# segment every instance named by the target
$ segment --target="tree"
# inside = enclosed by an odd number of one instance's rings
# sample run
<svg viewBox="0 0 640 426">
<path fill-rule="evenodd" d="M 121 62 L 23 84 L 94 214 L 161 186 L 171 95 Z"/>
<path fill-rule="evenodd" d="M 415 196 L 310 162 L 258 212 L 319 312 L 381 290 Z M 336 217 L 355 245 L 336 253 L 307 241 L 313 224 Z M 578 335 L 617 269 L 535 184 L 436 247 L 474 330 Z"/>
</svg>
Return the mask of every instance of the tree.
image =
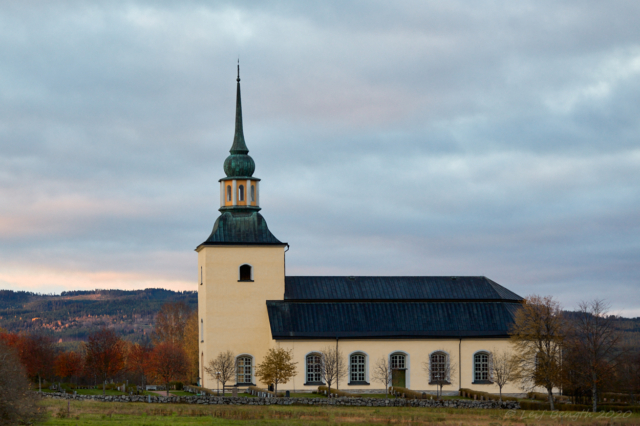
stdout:
<svg viewBox="0 0 640 426">
<path fill-rule="evenodd" d="M 389 389 L 392 379 L 392 370 L 389 361 L 387 357 L 382 356 L 377 360 L 372 376 L 373 380 L 377 382 L 382 383 L 386 390 L 386 397 L 388 397 Z"/>
<path fill-rule="evenodd" d="M 580 303 L 577 317 L 572 322 L 572 333 L 568 344 L 575 348 L 575 353 L 579 355 L 582 360 L 580 370 L 585 378 L 585 382 L 589 383 L 592 393 L 593 412 L 597 411 L 598 390 L 605 378 L 611 378 L 621 357 L 622 353 L 618 347 L 620 335 L 615 328 L 612 319 L 608 314 L 608 305 L 602 300 L 596 299 L 591 301 Z"/>
<path fill-rule="evenodd" d="M 136 375 L 139 376 L 141 385 L 143 389 L 145 388 L 146 380 L 151 370 L 150 359 L 153 348 L 147 343 L 136 344 L 131 347 L 127 359 L 127 369 Z"/>
<path fill-rule="evenodd" d="M 103 380 L 103 395 L 107 393 L 105 387 L 107 379 L 113 377 L 122 371 L 124 367 L 124 345 L 122 339 L 112 330 L 104 328 L 93 333 L 88 336 L 87 341 L 84 345 L 85 353 L 85 362 L 87 369 L 93 372 Z"/>
<path fill-rule="evenodd" d="M 449 355 L 444 350 L 440 349 L 432 353 L 427 361 L 423 363 L 423 368 L 429 378 L 429 383 L 437 385 L 437 396 L 439 399 L 442 395 L 442 389 L 444 385 L 450 385 L 452 380 L 455 378 L 457 371 L 455 364 L 451 363 Z"/>
<path fill-rule="evenodd" d="M 53 368 L 56 355 L 56 351 L 53 344 L 53 339 L 48 336 L 37 334 L 31 334 L 24 336 L 20 336 L 17 342 L 17 348 L 20 359 L 26 370 L 27 376 L 31 378 L 38 378 L 40 392 L 41 390 L 41 381 L 42 377 L 51 378 L 53 372 Z"/>
<path fill-rule="evenodd" d="M 184 332 L 184 341 L 183 345 L 189 361 L 188 377 L 190 382 L 195 384 L 199 375 L 198 367 L 199 365 L 198 359 L 199 347 L 199 333 L 198 316 L 197 311 L 193 310 L 187 320 Z"/>
<path fill-rule="evenodd" d="M 502 403 L 502 390 L 504 386 L 514 380 L 515 374 L 515 364 L 513 359 L 511 353 L 505 350 L 499 351 L 494 348 L 492 352 L 491 374 L 493 382 L 499 386 L 499 402 Z"/>
<path fill-rule="evenodd" d="M 527 298 L 522 306 L 515 314 L 515 320 L 511 330 L 511 341 L 514 351 L 515 375 L 520 382 L 524 390 L 532 390 L 538 386 L 543 387 L 547 392 L 551 409 L 554 410 L 553 389 L 560 386 L 562 380 L 561 357 L 566 334 L 562 312 L 559 303 L 550 296 L 541 297 L 533 294 Z"/>
<path fill-rule="evenodd" d="M 30 384 L 26 376 L 24 368 L 19 359 L 16 349 L 8 346 L 4 342 L 0 341 L 0 426 L 20 424 L 31 424 L 36 421 L 42 420 L 44 416 L 43 408 L 38 405 L 38 400 L 31 395 Z"/>
<path fill-rule="evenodd" d="M 55 374 L 63 379 L 68 377 L 69 378 L 75 377 L 77 379 L 84 367 L 83 363 L 84 361 L 82 355 L 72 351 L 60 353 L 56 358 L 54 366 Z"/>
<path fill-rule="evenodd" d="M 170 342 L 163 342 L 156 346 L 151 353 L 150 362 L 150 370 L 166 385 L 166 395 L 169 396 L 169 383 L 182 377 L 187 373 L 187 366 L 188 360 L 183 348 Z"/>
<path fill-rule="evenodd" d="M 278 383 L 286 384 L 292 377 L 296 376 L 296 366 L 297 362 L 293 362 L 292 350 L 286 350 L 282 348 L 270 348 L 262 362 L 257 366 L 255 375 L 264 383 L 269 384 L 274 384 L 276 397 L 277 395 Z"/>
<path fill-rule="evenodd" d="M 185 330 L 188 320 L 192 313 L 191 308 L 184 302 L 173 302 L 164 304 L 156 315 L 155 326 L 152 336 L 153 342 L 157 344 L 163 342 L 170 342 L 174 344 L 182 346 L 185 338 Z"/>
<path fill-rule="evenodd" d="M 227 350 L 228 351 L 219 353 L 215 359 L 209 361 L 208 365 L 204 369 L 207 374 L 213 379 L 215 379 L 222 383 L 223 389 L 223 396 L 225 392 L 226 383 L 232 380 L 236 374 L 236 361 L 235 356 L 231 351 Z"/>
<path fill-rule="evenodd" d="M 321 351 L 321 357 L 320 372 L 322 380 L 327 384 L 329 395 L 330 393 L 332 383 L 336 382 L 347 375 L 347 367 L 342 353 L 337 346 L 335 347 L 328 347 Z"/>
</svg>

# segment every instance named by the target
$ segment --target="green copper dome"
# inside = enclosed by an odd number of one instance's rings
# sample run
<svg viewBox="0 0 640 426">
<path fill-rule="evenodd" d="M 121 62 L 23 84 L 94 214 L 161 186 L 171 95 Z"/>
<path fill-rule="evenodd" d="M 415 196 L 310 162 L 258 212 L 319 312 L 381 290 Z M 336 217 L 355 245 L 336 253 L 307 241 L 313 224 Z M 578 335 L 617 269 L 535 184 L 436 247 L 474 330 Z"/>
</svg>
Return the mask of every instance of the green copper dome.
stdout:
<svg viewBox="0 0 640 426">
<path fill-rule="evenodd" d="M 255 165 L 254 161 L 248 154 L 249 151 L 246 145 L 243 132 L 242 113 L 241 103 L 240 82 L 239 74 L 238 72 L 237 85 L 236 116 L 234 140 L 230 151 L 231 155 L 227 157 L 224 163 L 224 171 L 227 177 L 251 177 L 255 170 Z"/>
<path fill-rule="evenodd" d="M 249 155 L 243 154 L 233 154 L 228 156 L 225 160 L 224 165 L 224 171 L 227 177 L 251 177 L 255 170 L 255 164 L 253 159 Z"/>
</svg>

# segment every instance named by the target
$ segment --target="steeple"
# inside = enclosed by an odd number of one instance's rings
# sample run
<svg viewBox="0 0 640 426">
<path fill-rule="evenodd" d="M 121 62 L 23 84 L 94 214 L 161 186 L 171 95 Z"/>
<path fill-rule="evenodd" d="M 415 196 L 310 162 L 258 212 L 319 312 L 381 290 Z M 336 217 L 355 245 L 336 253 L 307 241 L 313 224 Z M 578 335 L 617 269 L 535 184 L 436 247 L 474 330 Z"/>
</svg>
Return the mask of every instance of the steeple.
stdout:
<svg viewBox="0 0 640 426">
<path fill-rule="evenodd" d="M 232 154 L 248 154 L 249 151 L 247 147 L 244 139 L 242 117 L 241 96 L 240 81 L 240 77 L 239 62 L 237 68 L 238 73 L 237 78 L 236 112 L 235 123 L 235 131 L 233 143 L 230 152 Z"/>
<path fill-rule="evenodd" d="M 237 90 L 236 106 L 235 129 L 234 138 L 232 146 L 230 150 L 230 154 L 226 159 L 224 163 L 224 171 L 228 177 L 251 177 L 255 170 L 255 165 L 254 161 L 248 154 L 249 151 L 246 145 L 243 130 L 242 114 L 239 67 L 238 63 Z"/>
<path fill-rule="evenodd" d="M 253 176 L 255 164 L 252 158 L 248 155 L 249 151 L 244 140 L 241 103 L 239 65 L 238 66 L 236 110 L 235 131 L 233 144 L 229 154 L 224 163 L 224 170 L 227 176 L 219 180 L 220 184 L 220 214 L 208 239 L 198 247 L 213 245 L 245 245 L 249 244 L 266 245 L 286 245 L 276 238 L 269 230 L 266 222 L 260 213 L 260 179 Z"/>
</svg>

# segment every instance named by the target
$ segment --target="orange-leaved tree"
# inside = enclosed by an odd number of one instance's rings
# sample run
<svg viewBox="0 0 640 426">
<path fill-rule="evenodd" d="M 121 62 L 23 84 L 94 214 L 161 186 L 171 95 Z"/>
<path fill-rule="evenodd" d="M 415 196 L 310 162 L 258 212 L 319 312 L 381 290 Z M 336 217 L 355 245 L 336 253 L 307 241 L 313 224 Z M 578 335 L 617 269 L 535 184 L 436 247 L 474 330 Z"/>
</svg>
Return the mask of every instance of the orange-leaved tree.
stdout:
<svg viewBox="0 0 640 426">
<path fill-rule="evenodd" d="M 21 335 L 17 342 L 17 348 L 20 359 L 26 370 L 27 376 L 34 379 L 38 378 L 40 390 L 41 390 L 41 381 L 42 377 L 48 378 L 52 377 L 54 361 L 56 356 L 56 351 L 51 337 L 38 334 Z"/>
<path fill-rule="evenodd" d="M 147 342 L 142 344 L 136 344 L 131 347 L 127 360 L 127 369 L 140 378 L 141 386 L 144 388 L 150 374 L 151 366 L 151 354 L 153 349 Z"/>
<path fill-rule="evenodd" d="M 84 367 L 84 360 L 81 354 L 73 351 L 60 353 L 56 358 L 54 368 L 56 375 L 62 378 L 71 378 L 75 377 L 77 379 Z"/>
<path fill-rule="evenodd" d="M 124 366 L 124 341 L 112 330 L 104 328 L 89 335 L 87 341 L 84 346 L 86 356 L 85 359 L 86 368 L 90 372 L 101 378 L 103 382 L 103 395 L 107 393 L 105 387 L 107 379 L 115 376 L 123 370 Z"/>
<path fill-rule="evenodd" d="M 181 346 L 168 342 L 163 342 L 153 348 L 150 359 L 150 370 L 166 385 L 166 395 L 169 396 L 169 383 L 185 376 L 188 370 L 188 361 L 187 356 L 184 350 Z"/>
</svg>

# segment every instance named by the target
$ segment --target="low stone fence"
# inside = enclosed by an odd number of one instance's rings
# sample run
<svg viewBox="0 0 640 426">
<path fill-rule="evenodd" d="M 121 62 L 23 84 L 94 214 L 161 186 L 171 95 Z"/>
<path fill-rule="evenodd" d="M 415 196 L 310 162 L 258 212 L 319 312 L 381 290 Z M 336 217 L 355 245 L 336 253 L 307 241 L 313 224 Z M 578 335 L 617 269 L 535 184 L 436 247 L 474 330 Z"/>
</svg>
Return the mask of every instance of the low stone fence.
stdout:
<svg viewBox="0 0 640 426">
<path fill-rule="evenodd" d="M 500 404 L 496 401 L 448 400 L 438 400 L 394 398 L 375 398 L 353 397 L 325 398 L 291 398 L 281 397 L 277 398 L 193 396 L 150 396 L 136 395 L 128 396 L 78 395 L 59 393 L 42 393 L 42 396 L 56 399 L 83 400 L 89 400 L 107 402 L 169 403 L 215 405 L 302 405 L 325 406 L 359 406 L 388 407 L 431 407 L 487 409 L 519 409 L 519 403 L 511 401 L 507 401 Z"/>
</svg>

